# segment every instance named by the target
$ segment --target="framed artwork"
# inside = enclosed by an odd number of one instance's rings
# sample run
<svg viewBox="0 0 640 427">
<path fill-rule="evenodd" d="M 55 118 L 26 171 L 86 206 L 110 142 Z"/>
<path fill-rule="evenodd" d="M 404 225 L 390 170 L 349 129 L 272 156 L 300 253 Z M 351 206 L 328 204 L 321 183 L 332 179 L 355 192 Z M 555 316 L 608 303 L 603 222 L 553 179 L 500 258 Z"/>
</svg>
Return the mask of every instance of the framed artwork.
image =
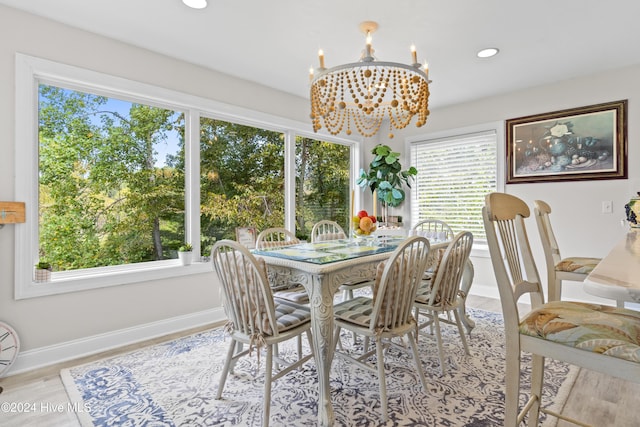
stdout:
<svg viewBox="0 0 640 427">
<path fill-rule="evenodd" d="M 539 182 L 549 182 L 594 179 L 627 179 L 627 100 L 617 101 L 506 120 L 507 184 Z"/>
<path fill-rule="evenodd" d="M 257 233 L 255 227 L 236 227 L 235 231 L 236 233 L 236 241 L 250 249 L 254 249 L 256 244 Z"/>
</svg>

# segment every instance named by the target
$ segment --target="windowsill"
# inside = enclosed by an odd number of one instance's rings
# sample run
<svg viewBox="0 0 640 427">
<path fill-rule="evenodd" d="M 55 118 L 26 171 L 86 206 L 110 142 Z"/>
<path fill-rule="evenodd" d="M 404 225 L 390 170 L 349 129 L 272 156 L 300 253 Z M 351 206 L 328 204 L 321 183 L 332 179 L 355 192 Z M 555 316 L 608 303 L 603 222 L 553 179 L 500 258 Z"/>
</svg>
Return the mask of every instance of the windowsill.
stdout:
<svg viewBox="0 0 640 427">
<path fill-rule="evenodd" d="M 488 245 L 485 243 L 474 243 L 470 254 L 471 257 L 484 258 L 490 258 L 490 254 Z"/>
<path fill-rule="evenodd" d="M 212 272 L 213 268 L 211 262 L 196 262 L 184 267 L 179 260 L 167 260 L 141 264 L 113 267 L 105 267 L 53 273 L 51 282 L 35 282 L 31 281 L 25 284 L 16 283 L 15 300 L 75 292 L 147 281 L 160 280 L 175 277 Z"/>
</svg>

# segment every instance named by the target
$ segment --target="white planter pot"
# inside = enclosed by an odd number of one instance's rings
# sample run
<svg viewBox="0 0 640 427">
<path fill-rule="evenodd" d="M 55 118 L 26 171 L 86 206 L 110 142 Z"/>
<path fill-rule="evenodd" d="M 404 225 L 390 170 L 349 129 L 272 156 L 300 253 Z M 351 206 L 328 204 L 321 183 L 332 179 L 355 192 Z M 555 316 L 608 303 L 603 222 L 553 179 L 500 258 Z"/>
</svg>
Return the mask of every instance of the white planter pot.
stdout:
<svg viewBox="0 0 640 427">
<path fill-rule="evenodd" d="M 190 252 L 178 251 L 178 256 L 182 264 L 186 266 L 191 264 L 192 260 L 192 252 Z"/>
<path fill-rule="evenodd" d="M 45 269 L 36 269 L 38 268 L 34 269 L 34 281 L 37 282 L 50 282 L 51 278 L 51 270 Z"/>
</svg>

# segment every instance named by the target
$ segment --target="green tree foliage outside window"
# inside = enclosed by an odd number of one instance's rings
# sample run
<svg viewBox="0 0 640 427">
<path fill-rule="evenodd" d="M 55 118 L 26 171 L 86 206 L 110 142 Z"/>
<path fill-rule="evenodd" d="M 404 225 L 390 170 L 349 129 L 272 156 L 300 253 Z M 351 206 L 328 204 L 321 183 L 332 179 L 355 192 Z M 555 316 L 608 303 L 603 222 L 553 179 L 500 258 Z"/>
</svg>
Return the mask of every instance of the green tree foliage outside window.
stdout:
<svg viewBox="0 0 640 427">
<path fill-rule="evenodd" d="M 235 227 L 244 226 L 255 226 L 257 230 L 284 226 L 284 133 L 207 118 L 202 118 L 200 122 L 200 169 L 202 253 L 208 253 L 213 243 L 220 239 L 235 239 Z"/>
<path fill-rule="evenodd" d="M 328 219 L 338 222 L 344 229 L 348 231 L 349 219 L 348 205 L 349 207 L 350 147 L 344 145 L 302 137 L 297 137 L 296 142 L 296 230 L 299 238 L 308 239 L 313 225 L 320 220 Z"/>
<path fill-rule="evenodd" d="M 176 251 L 185 243 L 185 116 L 180 112 L 47 85 L 39 85 L 39 255 L 51 261 L 55 271 L 60 271 L 145 262 L 178 257 Z M 200 253 L 206 256 L 217 239 L 235 239 L 235 227 L 252 226 L 259 230 L 284 225 L 285 147 L 283 133 L 204 117 L 200 118 L 200 164 L 192 169 L 200 176 Z M 298 137 L 296 141 L 296 233 L 306 239 L 314 222 L 331 218 L 346 227 L 348 223 L 350 146 Z"/>
<path fill-rule="evenodd" d="M 171 133 L 178 139 L 179 150 L 183 150 L 184 116 L 178 112 L 139 104 L 120 102 L 118 109 L 109 98 L 47 85 L 39 85 L 39 245 L 40 255 L 50 259 L 56 271 L 142 262 L 169 258 L 172 251 L 184 242 L 184 170 L 176 167 L 169 161 L 157 166 L 158 150 L 162 148 Z"/>
</svg>

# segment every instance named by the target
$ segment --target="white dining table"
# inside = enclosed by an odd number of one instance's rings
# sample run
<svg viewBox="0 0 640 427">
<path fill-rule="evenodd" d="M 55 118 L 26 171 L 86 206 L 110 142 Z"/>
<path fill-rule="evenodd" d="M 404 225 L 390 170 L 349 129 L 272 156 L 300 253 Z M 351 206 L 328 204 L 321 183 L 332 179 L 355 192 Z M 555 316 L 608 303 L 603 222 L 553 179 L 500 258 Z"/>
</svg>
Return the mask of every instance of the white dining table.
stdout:
<svg viewBox="0 0 640 427">
<path fill-rule="evenodd" d="M 302 284 L 309 295 L 312 327 L 313 344 L 316 351 L 316 361 L 319 387 L 318 426 L 334 426 L 335 418 L 331 398 L 330 373 L 335 347 L 333 338 L 334 324 L 334 316 L 333 307 L 335 294 L 342 283 L 357 280 L 371 280 L 375 278 L 376 267 L 378 263 L 388 258 L 397 244 L 379 252 L 370 248 L 380 242 L 376 240 L 370 240 L 375 243 L 349 242 L 343 247 L 337 247 L 332 254 L 344 254 L 344 259 L 323 262 L 321 253 L 337 241 L 330 241 L 308 244 L 296 245 L 283 248 L 260 251 L 254 251 L 255 255 L 264 259 L 268 267 L 270 281 L 296 283 Z M 469 261 L 463 280 L 464 287 L 463 292 L 467 295 L 473 276 L 473 267 Z M 463 322 L 469 331 L 474 327 L 474 322 L 466 315 L 464 305 L 461 310 Z M 436 250 L 449 244 L 444 242 L 431 245 L 430 256 L 434 257 L 430 264 L 435 262 Z M 309 249 L 308 258 L 296 255 L 296 251 L 302 248 Z"/>
<path fill-rule="evenodd" d="M 626 234 L 602 260 L 587 277 L 583 284 L 584 292 L 601 297 L 621 301 L 636 302 L 640 303 L 640 228 L 631 228 Z"/>
</svg>

